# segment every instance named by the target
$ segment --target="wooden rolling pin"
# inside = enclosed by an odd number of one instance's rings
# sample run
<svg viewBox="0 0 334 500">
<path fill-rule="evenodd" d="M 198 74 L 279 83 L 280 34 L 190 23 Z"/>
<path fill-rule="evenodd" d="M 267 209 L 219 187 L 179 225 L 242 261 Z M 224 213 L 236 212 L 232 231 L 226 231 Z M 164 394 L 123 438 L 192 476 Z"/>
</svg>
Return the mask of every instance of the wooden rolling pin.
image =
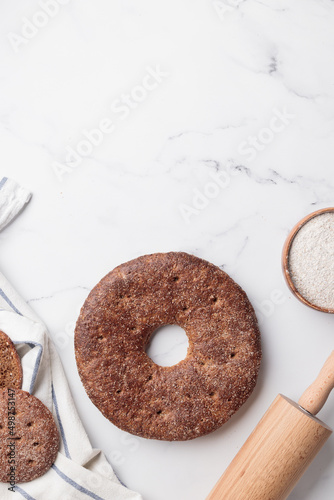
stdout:
<svg viewBox="0 0 334 500">
<path fill-rule="evenodd" d="M 229 466 L 207 498 L 207 500 L 285 500 L 332 432 L 330 428 L 314 416 L 321 409 L 334 385 L 334 350 L 315 381 L 304 393 L 297 404 L 283 395 L 278 395 L 255 429 Z"/>
</svg>

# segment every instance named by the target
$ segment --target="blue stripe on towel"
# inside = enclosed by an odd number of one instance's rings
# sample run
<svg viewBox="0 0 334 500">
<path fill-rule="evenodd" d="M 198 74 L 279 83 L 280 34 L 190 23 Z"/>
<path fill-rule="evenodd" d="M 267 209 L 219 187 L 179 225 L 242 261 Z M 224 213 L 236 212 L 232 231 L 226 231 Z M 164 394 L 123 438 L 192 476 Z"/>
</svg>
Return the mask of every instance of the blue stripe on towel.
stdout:
<svg viewBox="0 0 334 500">
<path fill-rule="evenodd" d="M 16 313 L 22 316 L 22 314 L 20 312 L 11 301 L 0 287 L 0 295 L 8 304 Z"/>
<path fill-rule="evenodd" d="M 15 491 L 19 492 L 22 496 L 28 500 L 36 500 L 26 492 L 19 487 L 20 486 L 15 485 Z"/>
<path fill-rule="evenodd" d="M 13 341 L 14 344 L 25 344 L 29 345 L 30 348 L 39 347 L 39 352 L 36 359 L 34 368 L 31 380 L 29 391 L 30 395 L 32 393 L 38 372 L 38 371 L 40 364 L 41 358 L 43 351 L 43 346 L 39 343 L 31 341 Z"/>
<path fill-rule="evenodd" d="M 35 346 L 39 346 L 40 349 L 36 359 L 36 361 L 34 369 L 32 376 L 29 392 L 32 393 L 37 375 L 40 364 L 41 358 L 43 351 L 43 347 L 41 344 L 34 342 L 25 342 L 27 343 L 31 345 L 31 344 Z M 10 306 L 16 313 L 22 316 L 22 313 L 18 310 L 5 293 L 0 287 L 0 295 Z"/>
<path fill-rule="evenodd" d="M 1 181 L 0 182 L 0 189 L 1 189 L 8 179 L 7 177 L 3 177 Z"/>
<path fill-rule="evenodd" d="M 104 500 L 103 498 L 97 495 L 80 485 L 60 471 L 54 463 L 51 467 L 61 478 L 73 487 L 79 491 L 94 499 L 95 500 Z"/>
<path fill-rule="evenodd" d="M 41 344 L 33 342 L 29 342 L 29 344 L 32 344 L 39 347 L 40 348 L 36 360 L 32 376 L 29 391 L 31 395 L 32 393 L 38 372 L 42 355 L 43 351 L 43 347 Z"/>
<path fill-rule="evenodd" d="M 55 409 L 58 422 L 64 446 L 65 452 L 67 458 L 71 459 L 71 456 L 69 451 L 67 442 L 62 422 L 60 417 L 58 404 L 53 384 L 52 383 L 51 389 L 52 387 L 52 397 Z"/>
</svg>

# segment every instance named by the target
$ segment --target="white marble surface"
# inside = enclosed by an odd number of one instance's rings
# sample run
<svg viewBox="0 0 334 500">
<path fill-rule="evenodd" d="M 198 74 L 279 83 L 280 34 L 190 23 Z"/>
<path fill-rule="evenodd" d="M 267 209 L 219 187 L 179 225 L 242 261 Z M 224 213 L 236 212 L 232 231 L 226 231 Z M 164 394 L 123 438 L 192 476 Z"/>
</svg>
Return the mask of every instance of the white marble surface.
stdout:
<svg viewBox="0 0 334 500">
<path fill-rule="evenodd" d="M 46 14 L 41 14 L 43 1 L 19 1 L 0 4 L 0 148 L 1 174 L 12 177 L 33 192 L 33 199 L 23 214 L 0 235 L 0 263 L 3 272 L 48 325 L 62 359 L 78 409 L 94 445 L 103 449 L 124 483 L 142 493 L 145 500 L 203 500 L 278 392 L 296 400 L 311 381 L 334 346 L 334 317 L 308 309 L 291 296 L 283 280 L 280 265 L 281 248 L 290 228 L 303 216 L 316 209 L 334 205 L 334 29 L 334 3 L 329 0 L 227 0 L 218 2 L 193 0 L 159 2 L 152 0 L 62 0 Z M 263 342 L 263 365 L 256 390 L 242 409 L 224 427 L 212 434 L 187 443 L 166 443 L 130 437 L 111 425 L 90 402 L 79 381 L 73 353 L 73 327 L 79 308 L 90 290 L 113 266 L 142 254 L 170 250 L 185 250 L 221 266 L 246 290 L 260 317 Z M 334 441 L 332 437 L 289 498 L 293 500 L 332 500 L 334 487 Z M 319 417 L 334 427 L 334 400 L 332 395 Z M 168 362 L 168 346 L 157 343 L 154 351 Z M 93 134 L 88 144 L 85 135 L 99 126 L 105 131 Z M 80 150 L 81 157 L 68 151 Z"/>
</svg>

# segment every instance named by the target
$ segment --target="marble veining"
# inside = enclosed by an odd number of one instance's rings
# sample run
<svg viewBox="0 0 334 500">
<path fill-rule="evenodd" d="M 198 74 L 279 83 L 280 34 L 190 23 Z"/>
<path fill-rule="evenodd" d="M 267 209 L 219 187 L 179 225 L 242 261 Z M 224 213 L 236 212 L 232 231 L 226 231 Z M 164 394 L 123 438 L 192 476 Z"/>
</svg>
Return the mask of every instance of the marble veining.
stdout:
<svg viewBox="0 0 334 500">
<path fill-rule="evenodd" d="M 329 0 L 192 0 L 161 2 L 150 0 L 52 1 L 56 15 L 47 14 L 44 0 L 33 2 L 2 2 L 0 9 L 0 154 L 2 175 L 12 177 L 34 193 L 28 208 L 0 235 L 0 268 L 47 325 L 63 362 L 78 410 L 95 447 L 102 448 L 121 480 L 148 500 L 203 500 L 278 393 L 296 400 L 315 377 L 333 347 L 333 317 L 307 308 L 290 295 L 281 273 L 281 250 L 289 230 L 305 215 L 317 209 L 334 205 L 334 2 Z M 115 266 L 145 253 L 183 250 L 213 262 L 233 277 L 246 291 L 258 315 L 263 341 L 263 362 L 258 384 L 249 401 L 226 425 L 211 435 L 186 443 L 169 443 L 143 440 L 121 432 L 102 417 L 86 396 L 75 367 L 73 333 L 79 310 L 92 287 Z M 332 500 L 334 485 L 334 442 L 331 438 L 289 498 L 293 500 Z M 154 353 L 167 364 L 185 342 L 168 347 L 158 341 Z M 333 428 L 333 395 L 318 416 Z M 45 12 L 43 26 L 38 25 L 38 12 Z"/>
</svg>

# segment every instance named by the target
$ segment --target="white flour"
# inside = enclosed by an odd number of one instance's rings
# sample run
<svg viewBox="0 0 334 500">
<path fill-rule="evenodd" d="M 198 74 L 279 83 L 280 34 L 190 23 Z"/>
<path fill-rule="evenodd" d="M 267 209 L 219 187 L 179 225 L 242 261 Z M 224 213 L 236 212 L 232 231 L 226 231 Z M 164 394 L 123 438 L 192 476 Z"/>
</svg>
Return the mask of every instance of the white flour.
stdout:
<svg viewBox="0 0 334 500">
<path fill-rule="evenodd" d="M 301 228 L 296 235 L 292 243 L 289 254 L 289 269 L 292 280 L 299 293 L 306 299 L 313 304 L 323 308 L 334 309 L 334 212 L 329 212 L 314 217 Z"/>
</svg>

